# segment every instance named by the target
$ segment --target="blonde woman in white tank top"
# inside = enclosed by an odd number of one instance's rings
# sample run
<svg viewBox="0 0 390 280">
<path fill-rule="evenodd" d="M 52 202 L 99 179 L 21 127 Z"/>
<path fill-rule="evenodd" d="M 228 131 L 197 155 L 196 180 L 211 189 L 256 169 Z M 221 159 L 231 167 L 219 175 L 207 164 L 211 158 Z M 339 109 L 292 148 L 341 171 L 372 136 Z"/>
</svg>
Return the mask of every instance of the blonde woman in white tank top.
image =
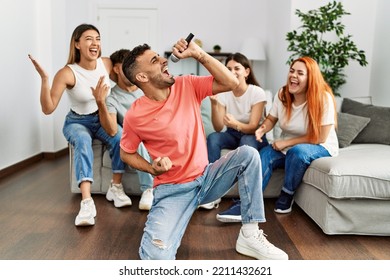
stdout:
<svg viewBox="0 0 390 280">
<path fill-rule="evenodd" d="M 116 135 L 108 135 L 102 127 L 99 120 L 99 115 L 108 114 L 107 107 L 98 105 L 97 98 L 103 98 L 94 90 L 100 88 L 107 90 L 110 86 L 109 75 L 112 71 L 112 64 L 109 58 L 101 58 L 100 34 L 97 28 L 89 24 L 80 24 L 73 32 L 70 43 L 70 50 L 67 64 L 57 72 L 50 87 L 48 74 L 30 54 L 29 57 L 41 78 L 41 89 L 40 100 L 43 113 L 47 115 L 55 111 L 64 92 L 68 93 L 71 106 L 70 110 L 66 117 L 63 129 L 64 136 L 74 148 L 74 162 L 76 177 L 80 188 L 82 199 L 80 205 L 80 210 L 75 220 L 75 226 L 87 226 L 95 224 L 96 208 L 91 195 L 91 185 L 93 181 L 93 159 L 92 140 L 96 138 L 102 141 L 108 148 L 112 161 L 113 177 L 106 196 L 108 200 L 113 201 L 116 207 L 131 206 L 131 200 L 124 192 L 121 181 L 125 166 L 120 157 L 120 149 L 119 145 L 121 132 L 120 126 Z M 115 81 L 115 76 L 110 77 Z"/>
</svg>

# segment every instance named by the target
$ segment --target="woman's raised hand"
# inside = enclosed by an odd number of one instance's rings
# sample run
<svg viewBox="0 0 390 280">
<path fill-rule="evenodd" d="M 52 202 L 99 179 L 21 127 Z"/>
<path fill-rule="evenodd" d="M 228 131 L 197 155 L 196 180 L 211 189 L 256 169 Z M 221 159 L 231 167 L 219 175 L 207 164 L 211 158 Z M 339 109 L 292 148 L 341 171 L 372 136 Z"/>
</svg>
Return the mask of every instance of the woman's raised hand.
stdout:
<svg viewBox="0 0 390 280">
<path fill-rule="evenodd" d="M 33 64 L 39 75 L 40 75 L 42 79 L 47 78 L 48 78 L 48 74 L 47 73 L 35 59 L 29 54 L 28 56 L 29 58 Z"/>
</svg>

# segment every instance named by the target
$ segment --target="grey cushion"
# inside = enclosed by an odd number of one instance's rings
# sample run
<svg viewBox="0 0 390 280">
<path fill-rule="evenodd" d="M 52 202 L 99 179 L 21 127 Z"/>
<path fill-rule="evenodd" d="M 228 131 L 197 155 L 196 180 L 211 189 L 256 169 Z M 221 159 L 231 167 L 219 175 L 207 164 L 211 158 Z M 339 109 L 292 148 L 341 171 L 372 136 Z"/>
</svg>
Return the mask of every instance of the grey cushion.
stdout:
<svg viewBox="0 0 390 280">
<path fill-rule="evenodd" d="M 390 154 L 390 146 L 381 144 L 353 144 L 343 149 L 340 149 L 338 157 L 325 157 L 317 159 L 312 162 L 304 175 L 303 182 L 318 189 L 330 197 L 338 199 L 352 198 L 356 199 L 360 198 L 377 199 L 382 199 L 390 201 L 390 166 L 389 162 Z"/>
<path fill-rule="evenodd" d="M 211 117 L 211 102 L 209 96 L 202 101 L 201 108 L 201 115 L 205 131 L 206 137 L 213 132 L 215 132 L 215 131 L 212 124 Z"/>
<path fill-rule="evenodd" d="M 367 126 L 362 130 L 352 142 L 353 143 L 374 143 L 385 144 L 390 145 L 390 107 L 383 107 L 366 104 L 361 103 L 347 98 L 346 97 L 343 101 L 341 109 L 342 112 L 360 116 L 370 118 L 371 120 Z"/>
<path fill-rule="evenodd" d="M 349 146 L 355 138 L 367 125 L 370 121 L 370 118 L 363 117 L 350 114 L 346 113 L 339 112 L 337 118 L 338 116 L 338 125 L 337 134 L 339 143 L 339 147 L 342 148 Z"/>
</svg>

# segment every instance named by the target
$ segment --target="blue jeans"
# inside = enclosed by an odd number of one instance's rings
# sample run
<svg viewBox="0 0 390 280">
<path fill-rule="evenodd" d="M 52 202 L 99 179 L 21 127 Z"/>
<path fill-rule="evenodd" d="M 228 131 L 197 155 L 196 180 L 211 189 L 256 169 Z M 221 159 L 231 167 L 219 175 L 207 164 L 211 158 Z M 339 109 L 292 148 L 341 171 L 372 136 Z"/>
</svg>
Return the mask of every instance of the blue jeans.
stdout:
<svg viewBox="0 0 390 280">
<path fill-rule="evenodd" d="M 175 259 L 176 253 L 184 233 L 192 215 L 199 205 L 211 202 L 225 195 L 232 187 L 234 183 L 238 181 L 238 189 L 241 200 L 242 223 L 257 222 L 265 222 L 263 199 L 261 184 L 262 180 L 261 175 L 261 163 L 259 157 L 258 151 L 251 147 L 247 146 L 242 146 L 230 152 L 215 162 L 207 166 L 203 174 L 191 182 L 180 184 L 165 184 L 157 186 L 154 190 L 154 198 L 153 205 L 148 215 L 144 231 L 139 250 L 140 259 Z"/>
<path fill-rule="evenodd" d="M 88 181 L 93 182 L 93 157 L 92 140 L 95 138 L 100 140 L 107 146 L 112 162 L 112 167 L 113 173 L 124 173 L 125 165 L 120 158 L 120 140 L 122 132 L 122 128 L 118 125 L 118 131 L 116 135 L 112 137 L 107 134 L 100 124 L 98 113 L 87 115 L 79 115 L 71 111 L 66 116 L 63 128 L 63 133 L 66 139 L 74 148 L 74 162 L 76 179 L 79 184 L 84 181 Z"/>
<path fill-rule="evenodd" d="M 153 186 L 153 177 L 150 173 L 141 171 L 140 170 L 136 170 L 137 172 L 140 184 L 140 188 L 143 193 L 146 189 L 154 187 Z M 150 156 L 143 143 L 140 143 L 140 144 L 137 151 L 143 158 L 149 162 L 151 162 L 151 160 Z"/>
<path fill-rule="evenodd" d="M 269 144 L 264 134 L 263 142 L 257 141 L 255 135 L 253 134 L 248 135 L 233 129 L 227 128 L 226 132 L 214 132 L 209 135 L 207 139 L 208 158 L 210 163 L 214 162 L 221 157 L 221 149 L 234 149 L 241 146 L 246 145 L 250 146 L 258 150 Z"/>
<path fill-rule="evenodd" d="M 282 187 L 283 191 L 291 195 L 293 195 L 300 184 L 307 169 L 313 160 L 323 157 L 329 157 L 330 155 L 328 151 L 321 145 L 309 144 L 297 144 L 287 151 L 286 155 L 281 152 L 274 150 L 271 145 L 269 145 L 260 150 L 260 154 L 262 167 L 263 185 L 263 191 L 266 187 L 271 177 L 273 170 L 277 168 L 285 168 L 285 174 L 284 183 Z"/>
</svg>

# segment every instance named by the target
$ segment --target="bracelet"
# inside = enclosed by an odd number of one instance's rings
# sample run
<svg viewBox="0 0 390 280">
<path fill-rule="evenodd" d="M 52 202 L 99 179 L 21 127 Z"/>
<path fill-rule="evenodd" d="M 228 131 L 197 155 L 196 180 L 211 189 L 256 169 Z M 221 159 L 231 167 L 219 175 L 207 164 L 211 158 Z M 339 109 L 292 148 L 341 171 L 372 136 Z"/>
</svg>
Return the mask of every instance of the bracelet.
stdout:
<svg viewBox="0 0 390 280">
<path fill-rule="evenodd" d="M 236 130 L 240 132 L 240 128 L 239 125 L 236 125 Z"/>
</svg>

